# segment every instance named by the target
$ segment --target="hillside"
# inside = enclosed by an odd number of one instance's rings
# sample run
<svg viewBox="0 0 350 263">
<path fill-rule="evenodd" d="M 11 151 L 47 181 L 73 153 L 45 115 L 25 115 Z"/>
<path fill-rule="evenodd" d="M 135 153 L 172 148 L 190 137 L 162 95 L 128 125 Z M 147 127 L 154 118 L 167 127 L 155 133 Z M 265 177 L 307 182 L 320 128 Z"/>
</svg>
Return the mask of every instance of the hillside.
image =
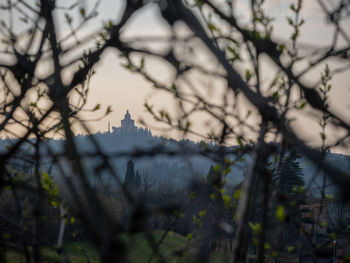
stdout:
<svg viewBox="0 0 350 263">
<path fill-rule="evenodd" d="M 74 138 L 80 152 L 86 156 L 83 161 L 84 165 L 87 167 L 91 174 L 91 181 L 94 183 L 99 182 L 111 183 L 115 182 L 106 171 L 101 178 L 94 178 L 94 169 L 101 163 L 101 156 L 94 158 L 96 151 L 94 146 L 91 142 L 91 136 L 97 141 L 103 153 L 111 158 L 111 164 L 119 177 L 123 182 L 126 169 L 126 164 L 129 159 L 133 159 L 135 164 L 135 170 L 139 171 L 141 177 L 146 178 L 155 186 L 167 184 L 179 187 L 184 187 L 192 180 L 200 180 L 201 177 L 205 177 L 211 165 L 216 163 L 214 161 L 204 156 L 196 154 L 181 156 L 170 156 L 162 154 L 136 158 L 132 158 L 125 155 L 129 153 L 141 151 L 144 152 L 149 152 L 156 147 L 169 151 L 182 151 L 186 149 L 192 152 L 196 152 L 204 146 L 200 143 L 187 140 L 178 141 L 162 137 L 153 136 L 150 130 L 137 127 L 127 111 L 120 127 L 112 127 L 112 129 L 106 132 L 87 136 L 82 135 L 78 135 Z M 323 172 L 307 158 L 301 157 L 299 162 L 304 174 L 304 179 L 307 186 L 310 181 L 315 179 L 315 183 L 310 186 L 311 192 L 318 192 L 323 183 Z M 227 176 L 227 187 L 239 184 L 243 178 L 243 174 L 251 158 L 247 154 L 242 161 L 238 162 L 231 168 L 231 172 Z M 345 155 L 328 152 L 326 159 L 336 166 L 346 169 L 350 169 L 350 157 Z M 44 146 L 41 153 L 46 157 L 46 161 L 42 165 L 42 170 L 49 170 L 55 176 L 57 167 L 52 162 L 47 151 Z M 63 140 L 57 140 L 51 139 L 46 143 L 52 152 L 58 155 L 63 151 Z M 0 140 L 0 149 L 5 152 L 6 146 L 15 143 L 15 140 Z M 327 187 L 327 192 L 332 193 L 336 192 L 330 180 L 326 181 Z M 22 148 L 24 152 L 31 152 L 31 148 L 28 146 Z M 216 145 L 210 144 L 205 146 L 213 148 Z"/>
</svg>

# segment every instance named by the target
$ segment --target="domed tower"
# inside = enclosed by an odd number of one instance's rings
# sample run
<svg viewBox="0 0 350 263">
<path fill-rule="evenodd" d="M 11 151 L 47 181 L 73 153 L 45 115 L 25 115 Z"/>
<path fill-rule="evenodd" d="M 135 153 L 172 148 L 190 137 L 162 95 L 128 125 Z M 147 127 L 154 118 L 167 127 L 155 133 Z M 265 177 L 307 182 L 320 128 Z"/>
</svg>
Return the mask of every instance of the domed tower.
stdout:
<svg viewBox="0 0 350 263">
<path fill-rule="evenodd" d="M 121 128 L 126 129 L 134 129 L 137 127 L 134 125 L 134 121 L 135 120 L 131 119 L 131 114 L 130 116 L 128 109 L 123 120 L 121 120 Z"/>
</svg>

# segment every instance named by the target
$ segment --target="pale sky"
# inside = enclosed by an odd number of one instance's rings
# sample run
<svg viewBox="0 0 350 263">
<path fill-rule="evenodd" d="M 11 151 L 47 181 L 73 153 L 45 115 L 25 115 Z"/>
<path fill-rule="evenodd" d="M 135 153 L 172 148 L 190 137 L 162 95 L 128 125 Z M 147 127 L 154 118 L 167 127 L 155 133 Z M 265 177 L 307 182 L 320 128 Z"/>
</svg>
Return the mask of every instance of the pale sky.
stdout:
<svg viewBox="0 0 350 263">
<path fill-rule="evenodd" d="M 126 110 L 129 109 L 132 115 L 137 120 L 142 117 L 152 126 L 160 126 L 151 120 L 145 112 L 143 104 L 145 100 L 149 100 L 154 103 L 156 108 L 160 109 L 165 108 L 171 109 L 171 99 L 167 95 L 157 93 L 146 83 L 138 75 L 130 73 L 120 66 L 120 62 L 117 57 L 111 51 L 104 58 L 97 68 L 97 73 L 91 83 L 91 90 L 89 104 L 93 105 L 98 102 L 102 102 L 107 105 L 112 105 L 114 111 L 111 115 L 104 119 L 90 125 L 96 130 L 107 130 L 108 120 L 114 125 L 119 125 L 120 119 L 122 119 Z M 329 44 L 332 38 L 332 32 L 321 16 L 321 11 L 317 9 L 317 5 L 312 1 L 305 1 L 305 5 L 303 17 L 307 20 L 301 31 L 301 43 L 306 46 L 314 46 L 319 47 Z M 169 29 L 163 22 L 155 8 L 149 7 L 144 10 L 140 11 L 137 15 L 127 27 L 125 31 L 126 36 L 168 35 Z M 349 72 L 334 77 L 332 83 L 334 87 L 331 93 L 331 106 L 350 121 L 348 113 L 350 93 Z M 274 24 L 275 28 L 275 37 L 288 41 L 291 31 L 285 18 L 286 10 L 286 1 L 270 1 L 270 14 L 276 17 Z M 315 138 L 314 130 L 318 129 L 317 124 L 313 124 L 305 118 L 300 123 L 302 128 L 303 137 L 308 140 Z M 154 63 L 151 66 L 146 62 L 154 76 L 156 76 L 162 80 L 172 79 L 164 65 Z M 101 7 L 101 12 L 105 17 L 109 17 L 116 5 L 114 0 L 106 0 Z M 322 69 L 318 68 L 309 75 L 308 83 L 314 83 L 319 80 L 320 73 Z M 248 12 L 244 2 L 250 1 L 241 1 L 239 5 L 242 24 L 246 18 L 243 14 Z M 203 116 L 203 120 L 196 120 L 198 127 L 205 122 Z M 157 134 L 163 133 L 154 129 L 153 132 Z M 337 64 L 329 63 L 331 68 Z M 349 32 L 350 26 L 344 28 Z"/>
<path fill-rule="evenodd" d="M 118 126 L 128 108 L 136 122 L 142 117 L 150 125 L 153 133 L 159 135 L 173 136 L 177 137 L 175 133 L 166 133 L 153 127 L 159 126 L 145 111 L 143 103 L 147 101 L 155 105 L 156 109 L 166 109 L 174 113 L 174 103 L 170 96 L 162 92 L 157 92 L 137 74 L 129 72 L 123 68 L 117 54 L 114 50 L 108 50 L 95 68 L 96 72 L 91 81 L 89 98 L 88 99 L 87 108 L 93 108 L 96 104 L 101 103 L 103 107 L 99 115 L 102 115 L 108 105 L 112 106 L 113 112 L 102 120 L 88 123 L 93 132 L 107 131 L 108 121 L 113 126 Z M 305 46 L 314 46 L 321 47 L 327 45 L 332 40 L 332 32 L 321 16 L 321 11 L 316 8 L 315 1 L 307 0 L 303 14 L 306 22 L 301 31 L 301 43 Z M 169 36 L 169 26 L 165 24 L 154 6 L 148 6 L 136 14 L 124 30 L 123 35 L 124 39 L 143 36 Z M 331 106 L 350 122 L 349 113 L 349 100 L 350 96 L 349 71 L 337 76 L 331 81 L 334 87 L 331 93 Z M 78 37 L 82 37 L 85 33 L 100 27 L 103 21 L 111 20 L 118 21 L 123 4 L 122 0 L 102 0 L 98 10 L 100 16 L 82 30 Z M 275 19 L 274 23 L 275 31 L 274 37 L 287 42 L 291 32 L 286 20 L 287 8 L 286 1 L 269 0 L 269 12 Z M 173 78 L 173 73 L 167 65 L 154 60 L 146 60 L 146 67 L 153 76 L 165 83 L 169 83 Z M 319 127 L 306 118 L 299 123 L 300 130 L 306 140 L 312 140 L 315 136 L 315 131 Z M 247 8 L 248 1 L 240 0 L 237 5 L 242 23 L 250 17 Z M 196 129 L 203 131 L 204 124 L 209 119 L 205 116 L 199 114 L 193 124 Z M 322 69 L 318 68 L 309 75 L 308 82 L 313 83 L 318 80 Z M 81 1 L 81 6 L 85 6 L 89 10 L 95 1 Z M 61 5 L 67 6 L 71 4 L 70 0 L 56 1 Z M 90 119 L 96 118 L 97 114 L 84 114 L 83 118 Z M 219 90 L 223 84 L 215 81 L 212 85 Z M 212 58 L 206 57 L 204 63 L 215 63 Z M 79 22 L 79 15 L 77 10 L 73 22 Z M 60 12 L 56 19 L 62 21 L 64 12 Z M 348 26 L 343 28 L 350 34 L 350 24 L 347 20 Z M 214 96 L 210 92 L 206 95 L 215 102 Z M 60 32 L 65 33 L 67 29 L 61 25 Z M 329 62 L 331 69 L 337 65 Z M 151 46 L 156 50 L 163 47 Z M 268 77 L 269 68 L 265 69 Z M 343 148 L 338 151 L 346 152 Z M 178 26 L 179 31 L 184 29 Z M 190 139 L 199 139 L 194 136 Z"/>
</svg>

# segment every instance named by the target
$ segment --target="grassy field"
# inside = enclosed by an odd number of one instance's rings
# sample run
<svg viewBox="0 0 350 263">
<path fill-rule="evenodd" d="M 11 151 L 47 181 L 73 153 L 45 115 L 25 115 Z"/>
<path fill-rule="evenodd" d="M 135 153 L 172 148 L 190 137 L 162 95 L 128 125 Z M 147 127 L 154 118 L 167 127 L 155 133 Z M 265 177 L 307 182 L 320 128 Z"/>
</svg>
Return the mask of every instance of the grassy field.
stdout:
<svg viewBox="0 0 350 263">
<path fill-rule="evenodd" d="M 174 262 L 189 263 L 194 261 L 193 255 L 195 254 L 195 247 L 192 242 L 188 244 L 185 237 L 175 233 L 169 233 L 164 240 L 159 250 L 160 255 L 156 255 L 154 255 L 152 262 L 158 262 L 161 254 L 161 256 L 168 262 Z M 121 238 L 126 244 L 128 257 L 129 262 L 134 263 L 148 262 L 149 259 L 153 252 L 147 237 L 143 235 L 138 234 L 136 235 L 122 235 Z M 99 262 L 96 251 L 93 246 L 92 246 L 87 243 L 75 242 L 64 244 L 64 249 L 71 263 L 95 263 Z M 42 248 L 43 262 L 61 262 L 61 256 L 52 248 Z M 25 258 L 17 252 L 7 252 L 6 257 L 6 262 L 10 263 L 25 262 Z M 225 262 L 224 257 L 218 253 L 213 253 L 210 262 L 215 263 Z M 161 237 L 164 232 L 157 231 L 152 234 L 152 238 L 156 243 Z M 186 247 L 187 252 L 179 258 L 179 253 L 175 253 L 181 251 Z"/>
</svg>

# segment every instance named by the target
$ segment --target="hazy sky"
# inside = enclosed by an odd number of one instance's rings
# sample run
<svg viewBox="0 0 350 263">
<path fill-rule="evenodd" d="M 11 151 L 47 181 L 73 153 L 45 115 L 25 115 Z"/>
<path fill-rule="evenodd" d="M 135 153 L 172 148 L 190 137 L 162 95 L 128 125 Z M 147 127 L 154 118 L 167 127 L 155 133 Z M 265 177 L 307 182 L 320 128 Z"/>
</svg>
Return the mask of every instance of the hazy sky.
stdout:
<svg viewBox="0 0 350 263">
<path fill-rule="evenodd" d="M 96 76 L 92 78 L 89 103 L 91 107 L 98 102 L 108 105 L 112 105 L 114 112 L 106 118 L 98 122 L 91 124 L 95 131 L 100 130 L 107 130 L 108 120 L 114 125 L 118 125 L 127 108 L 137 121 L 141 117 L 148 121 L 152 125 L 157 126 L 148 116 L 145 112 L 143 104 L 147 99 L 153 102 L 158 109 L 167 108 L 171 108 L 171 100 L 167 95 L 163 94 L 155 93 L 148 83 L 144 82 L 140 76 L 130 73 L 120 66 L 120 61 L 113 51 L 106 54 L 101 62 L 96 68 L 97 72 Z M 332 39 L 332 29 L 323 21 L 322 13 L 318 8 L 314 1 L 305 1 L 305 5 L 303 16 L 306 20 L 301 32 L 301 43 L 305 46 L 315 46 L 319 47 L 327 45 Z M 169 27 L 164 24 L 156 8 L 149 6 L 137 14 L 127 26 L 125 30 L 125 37 L 155 35 L 169 35 Z M 350 87 L 349 82 L 348 72 L 335 76 L 332 82 L 334 88 L 331 93 L 331 105 L 339 112 L 349 120 L 348 116 Z M 275 30 L 275 36 L 288 42 L 288 39 L 291 33 L 291 29 L 286 20 L 287 10 L 286 1 L 270 1 L 269 10 L 270 14 L 276 18 L 274 22 Z M 121 7 L 120 2 L 111 0 L 104 0 L 100 8 L 100 12 L 104 18 L 111 17 L 115 14 L 115 10 Z M 152 73 L 162 80 L 172 79 L 165 65 L 155 63 L 147 64 Z M 248 18 L 247 1 L 239 1 L 240 15 L 242 23 Z M 317 68 L 310 76 L 307 82 L 312 83 L 319 80 L 321 68 Z M 314 133 L 310 133 L 310 130 L 314 131 L 314 129 L 302 129 L 303 135 L 307 140 L 315 137 Z M 318 129 L 317 124 L 312 124 L 304 119 L 301 123 L 302 127 L 308 126 Z M 349 33 L 350 26 L 345 28 Z M 337 64 L 329 63 L 331 67 Z M 154 133 L 160 133 L 153 129 Z M 201 124 L 205 121 L 200 120 Z"/>
<path fill-rule="evenodd" d="M 172 100 L 169 95 L 156 91 L 138 75 L 129 72 L 123 68 L 117 54 L 114 50 L 107 50 L 102 59 L 95 69 L 96 73 L 91 80 L 90 91 L 87 108 L 93 108 L 97 103 L 101 103 L 104 107 L 100 115 L 104 112 L 105 107 L 111 105 L 114 110 L 111 114 L 99 121 L 91 122 L 90 126 L 93 131 L 107 131 L 108 121 L 113 126 L 119 126 L 127 108 L 137 122 L 142 117 L 151 127 L 158 126 L 145 111 L 144 102 L 148 101 L 158 109 L 166 108 L 170 111 L 174 109 Z M 305 7 L 303 13 L 306 22 L 301 31 L 301 43 L 305 46 L 314 46 L 321 47 L 327 45 L 332 40 L 332 29 L 323 21 L 322 13 L 313 0 L 304 1 Z M 149 5 L 135 15 L 125 28 L 123 34 L 124 39 L 143 36 L 169 36 L 170 28 L 164 22 L 154 6 Z M 331 105 L 349 121 L 349 99 L 350 89 L 349 71 L 335 77 L 332 82 L 334 87 L 331 93 Z M 268 1 L 269 14 L 275 17 L 274 23 L 275 31 L 274 37 L 287 43 L 292 30 L 286 20 L 289 1 L 277 0 Z M 118 21 L 124 1 L 118 0 L 102 0 L 98 10 L 99 16 L 79 33 L 79 37 L 100 27 L 103 21 L 110 19 Z M 146 60 L 146 66 L 149 71 L 162 82 L 167 83 L 174 78 L 168 66 L 153 60 Z M 315 137 L 316 123 L 312 123 L 304 119 L 299 123 L 300 129 L 305 139 L 310 140 Z M 241 24 L 249 19 L 249 12 L 246 5 L 251 1 L 239 0 L 237 6 Z M 308 83 L 314 83 L 319 79 L 321 69 L 317 68 L 309 76 Z M 194 122 L 196 129 L 202 129 L 203 125 L 207 120 L 206 116 L 201 116 Z M 85 6 L 87 10 L 91 9 L 95 1 L 89 0 L 80 2 L 81 6 Z M 56 2 L 67 7 L 72 1 L 63 0 Z M 63 35 L 67 32 L 67 28 L 61 24 L 60 31 Z M 87 119 L 96 118 L 96 114 L 88 115 L 86 114 L 82 116 Z M 57 20 L 63 21 L 63 11 L 57 14 Z M 204 63 L 214 63 L 210 57 L 203 59 Z M 74 23 L 79 22 L 79 15 L 77 10 L 74 19 Z M 219 89 L 222 84 L 218 82 L 211 85 Z M 164 133 L 152 128 L 153 133 L 158 134 Z M 350 23 L 344 27 L 350 33 Z M 215 100 L 209 92 L 206 96 Z M 331 68 L 337 65 L 333 63 L 329 63 Z M 174 136 L 174 133 L 166 133 L 170 136 Z M 162 47 L 153 46 L 154 50 Z M 264 69 L 268 73 L 269 68 Z M 181 27 L 177 29 L 181 31 Z"/>
</svg>

